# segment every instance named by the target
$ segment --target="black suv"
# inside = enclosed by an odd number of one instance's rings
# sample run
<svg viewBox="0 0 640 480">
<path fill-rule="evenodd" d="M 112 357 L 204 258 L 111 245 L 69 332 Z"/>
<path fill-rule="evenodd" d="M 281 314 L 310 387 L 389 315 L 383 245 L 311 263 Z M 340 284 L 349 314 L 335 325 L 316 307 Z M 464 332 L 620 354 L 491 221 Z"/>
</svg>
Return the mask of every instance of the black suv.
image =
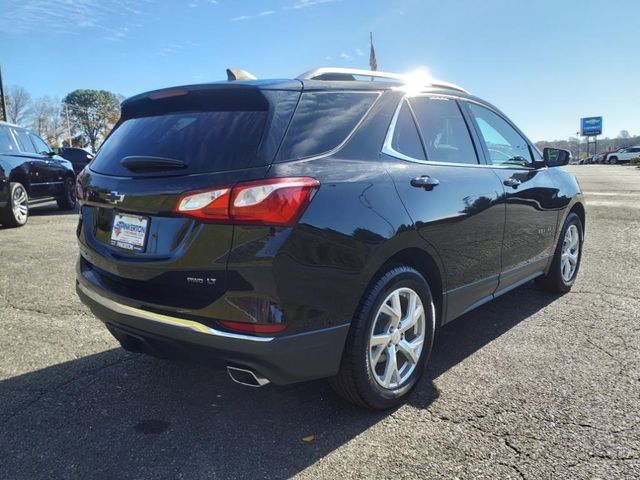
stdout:
<svg viewBox="0 0 640 480">
<path fill-rule="evenodd" d="M 76 205 L 76 196 L 74 191 L 75 173 L 70 162 L 55 155 L 46 142 L 30 130 L 0 121 L 0 224 L 10 227 L 22 226 L 28 221 L 29 205 L 35 201 L 55 199 L 61 210 L 73 210 Z"/>
<path fill-rule="evenodd" d="M 75 173 L 77 174 L 93 160 L 94 155 L 84 149 L 75 147 L 63 147 L 56 150 L 58 155 L 64 158 L 69 161 L 72 165 Z"/>
<path fill-rule="evenodd" d="M 318 69 L 293 80 L 235 81 L 171 88 L 138 95 L 123 102 L 121 120 L 77 182 L 82 212 L 77 230 L 80 250 L 76 291 L 126 349 L 166 357 L 190 358 L 225 365 L 234 380 L 248 385 L 283 384 L 326 377 L 344 398 L 369 408 L 387 408 L 401 402 L 424 372 L 436 328 L 531 279 L 546 289 L 564 293 L 572 287 L 579 268 L 586 213 L 577 179 L 560 167 L 569 161 L 568 151 L 546 148 L 544 155 L 497 108 L 445 81 L 414 85 L 393 74 L 341 69 Z"/>
</svg>

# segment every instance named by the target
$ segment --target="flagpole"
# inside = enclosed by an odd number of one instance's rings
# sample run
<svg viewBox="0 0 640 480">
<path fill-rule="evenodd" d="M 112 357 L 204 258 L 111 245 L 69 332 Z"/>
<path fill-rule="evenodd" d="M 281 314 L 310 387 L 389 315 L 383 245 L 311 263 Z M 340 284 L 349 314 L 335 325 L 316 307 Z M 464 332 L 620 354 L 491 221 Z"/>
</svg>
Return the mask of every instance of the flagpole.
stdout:
<svg viewBox="0 0 640 480">
<path fill-rule="evenodd" d="M 375 71 L 377 71 L 377 61 L 373 44 L 373 41 L 372 32 L 370 32 L 370 55 L 369 64 L 370 70 Z M 371 77 L 371 81 L 374 81 L 374 77 Z"/>
</svg>

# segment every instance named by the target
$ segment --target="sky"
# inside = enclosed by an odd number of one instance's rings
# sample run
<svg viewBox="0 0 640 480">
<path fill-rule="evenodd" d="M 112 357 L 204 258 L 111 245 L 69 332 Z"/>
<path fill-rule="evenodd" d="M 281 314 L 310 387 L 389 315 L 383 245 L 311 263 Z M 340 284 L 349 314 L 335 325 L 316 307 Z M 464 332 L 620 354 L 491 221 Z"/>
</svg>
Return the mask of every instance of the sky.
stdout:
<svg viewBox="0 0 640 480">
<path fill-rule="evenodd" d="M 622 129 L 640 135 L 640 27 L 640 0 L 531 0 L 191 0 L 0 0 L 0 59 L 5 85 L 22 85 L 35 97 L 48 95 L 61 98 L 76 88 L 105 89 L 126 97 L 156 88 L 226 79 L 226 67 L 244 68 L 260 78 L 292 78 L 316 66 L 369 68 L 369 31 L 373 36 L 379 70 L 403 73 L 425 68 L 434 78 L 453 82 L 502 109 L 533 141 L 574 137 L 582 116 L 603 115 L 604 136 L 615 137 Z"/>
</svg>

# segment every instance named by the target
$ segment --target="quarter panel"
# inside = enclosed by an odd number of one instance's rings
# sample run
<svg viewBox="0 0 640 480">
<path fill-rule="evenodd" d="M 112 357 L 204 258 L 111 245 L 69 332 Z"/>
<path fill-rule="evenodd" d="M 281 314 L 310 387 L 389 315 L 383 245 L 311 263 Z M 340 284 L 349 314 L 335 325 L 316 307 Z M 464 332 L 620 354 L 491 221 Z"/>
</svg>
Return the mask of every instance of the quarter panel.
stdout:
<svg viewBox="0 0 640 480">
<path fill-rule="evenodd" d="M 414 246 L 416 234 L 411 221 L 399 200 L 393 184 L 382 165 L 374 161 L 327 157 L 273 165 L 271 176 L 312 176 L 321 182 L 321 187 L 296 227 L 289 229 L 277 229 L 266 227 L 236 227 L 228 264 L 229 275 L 236 275 L 251 287 L 246 293 L 229 291 L 229 295 L 260 298 L 282 312 L 283 320 L 290 324 L 286 332 L 291 333 L 342 324 L 350 322 L 366 287 L 379 267 L 399 249 Z"/>
</svg>

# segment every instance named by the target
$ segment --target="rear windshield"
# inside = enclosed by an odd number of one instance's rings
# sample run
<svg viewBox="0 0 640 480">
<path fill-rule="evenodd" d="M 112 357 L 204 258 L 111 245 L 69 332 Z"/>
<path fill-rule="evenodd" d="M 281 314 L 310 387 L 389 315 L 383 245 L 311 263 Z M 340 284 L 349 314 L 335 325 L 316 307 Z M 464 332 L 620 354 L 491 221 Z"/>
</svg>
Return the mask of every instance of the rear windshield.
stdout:
<svg viewBox="0 0 640 480">
<path fill-rule="evenodd" d="M 323 154 L 337 147 L 347 138 L 374 103 L 378 96 L 378 92 L 314 92 L 312 93 L 303 93 L 288 130 L 278 156 L 280 161 L 284 161 L 313 156 Z"/>
<path fill-rule="evenodd" d="M 137 170 L 133 172 L 121 165 L 121 160 L 128 156 L 151 157 L 160 157 L 180 160 L 186 164 L 186 168 L 155 171 L 155 174 L 186 174 L 216 172 L 247 168 L 259 164 L 257 153 L 265 126 L 268 111 L 207 111 L 205 112 L 179 112 L 162 115 L 128 119 L 116 128 L 99 150 L 91 167 L 96 172 L 109 175 L 132 176 L 154 174 L 152 170 Z"/>
</svg>

